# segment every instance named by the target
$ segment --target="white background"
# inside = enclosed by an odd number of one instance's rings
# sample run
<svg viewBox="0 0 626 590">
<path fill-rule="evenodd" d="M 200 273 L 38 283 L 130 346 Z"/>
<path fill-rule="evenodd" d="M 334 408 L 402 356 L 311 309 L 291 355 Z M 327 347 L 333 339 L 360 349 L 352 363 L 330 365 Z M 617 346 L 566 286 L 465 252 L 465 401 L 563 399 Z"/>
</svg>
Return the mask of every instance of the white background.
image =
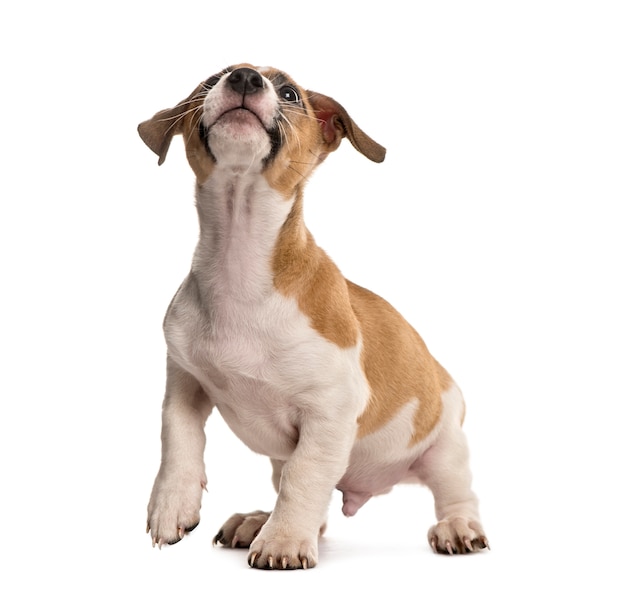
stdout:
<svg viewBox="0 0 626 590">
<path fill-rule="evenodd" d="M 0 573 L 14 588 L 55 587 L 77 588 L 270 587 L 404 586 L 453 588 L 566 587 L 570 583 L 616 588 L 624 583 L 624 437 L 626 116 L 626 22 L 622 2 L 582 1 L 282 2 L 58 2 L 4 3 L 0 11 L 0 48 L 2 53 L 0 215 L 2 289 L 0 448 Z M 304 86 L 337 98 L 366 132 L 389 149 L 386 162 L 377 166 L 356 153 L 347 142 L 317 172 L 307 188 L 306 213 L 310 229 L 348 277 L 386 297 L 417 327 L 433 352 L 464 388 L 475 483 L 492 552 L 448 559 L 431 553 L 425 535 L 434 518 L 430 494 L 419 487 L 403 487 L 370 502 L 352 519 L 344 519 L 335 497 L 318 567 L 307 572 L 265 572 L 248 569 L 244 552 L 212 548 L 211 539 L 231 512 L 272 507 L 269 461 L 252 454 L 213 416 L 209 421 L 206 459 L 209 479 L 200 528 L 178 545 L 158 551 L 144 532 L 146 503 L 159 460 L 160 407 L 164 385 L 164 347 L 160 324 L 169 300 L 188 269 L 197 233 L 192 176 L 177 140 L 162 168 L 136 135 L 136 124 L 187 96 L 198 82 L 228 65 L 243 61 L 285 69 Z"/>
</svg>

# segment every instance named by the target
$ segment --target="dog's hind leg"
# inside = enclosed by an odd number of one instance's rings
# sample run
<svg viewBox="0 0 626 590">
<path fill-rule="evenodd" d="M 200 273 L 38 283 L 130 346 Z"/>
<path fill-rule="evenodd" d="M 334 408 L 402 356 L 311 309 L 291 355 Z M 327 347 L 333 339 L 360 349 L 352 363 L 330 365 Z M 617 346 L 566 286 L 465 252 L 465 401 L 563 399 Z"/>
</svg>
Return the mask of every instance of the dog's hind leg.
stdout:
<svg viewBox="0 0 626 590">
<path fill-rule="evenodd" d="M 248 513 L 237 513 L 230 517 L 222 526 L 213 540 L 214 545 L 219 544 L 229 548 L 248 548 L 263 526 L 270 516 L 271 512 L 259 511 L 261 510 Z"/>
<path fill-rule="evenodd" d="M 219 544 L 226 547 L 233 548 L 248 548 L 263 526 L 268 519 L 271 513 L 258 510 L 250 513 L 236 513 L 227 520 L 213 539 L 213 544 Z M 284 461 L 271 459 L 272 467 L 272 482 L 277 494 L 279 490 L 281 474 Z"/>
<path fill-rule="evenodd" d="M 466 438 L 461 428 L 461 412 L 451 412 L 436 441 L 420 458 L 413 469 L 421 481 L 430 488 L 434 496 L 436 516 L 439 522 L 428 531 L 428 541 L 435 552 L 447 554 L 469 553 L 490 547 L 480 522 L 478 500 L 471 488 L 472 477 L 469 465 L 469 451 Z M 457 407 L 463 407 L 460 393 L 456 388 L 446 395 L 458 396 L 459 402 Z"/>
<path fill-rule="evenodd" d="M 188 532 L 195 528 L 199 522 L 202 492 L 206 485 L 206 476 L 203 456 L 206 438 L 204 431 L 205 422 L 212 409 L 212 403 L 193 376 L 183 370 L 172 360 L 168 357 L 167 370 L 167 384 L 162 413 L 162 444 L 161 465 L 155 480 L 148 508 L 147 530 L 151 533 L 153 544 L 172 544 L 177 542 Z"/>
</svg>

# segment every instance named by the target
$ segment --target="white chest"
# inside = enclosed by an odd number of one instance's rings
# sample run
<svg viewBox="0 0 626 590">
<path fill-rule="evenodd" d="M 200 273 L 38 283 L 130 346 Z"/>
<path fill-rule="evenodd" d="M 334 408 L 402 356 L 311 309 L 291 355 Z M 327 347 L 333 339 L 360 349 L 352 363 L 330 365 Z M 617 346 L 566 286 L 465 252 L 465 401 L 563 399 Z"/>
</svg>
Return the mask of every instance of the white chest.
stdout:
<svg viewBox="0 0 626 590">
<path fill-rule="evenodd" d="M 359 352 L 357 348 L 341 349 L 326 340 L 310 327 L 308 319 L 298 308 L 296 302 L 275 292 L 264 301 L 255 304 L 233 301 L 228 305 L 219 305 L 219 313 L 213 313 L 200 293 L 196 279 L 191 273 L 176 296 L 165 319 L 165 331 L 169 354 L 176 363 L 196 378 L 236 435 L 255 451 L 276 458 L 287 458 L 296 445 L 303 406 L 318 413 L 335 413 L 333 406 L 336 402 L 338 389 L 352 392 L 355 418 L 365 402 L 367 395 L 365 382 L 359 370 Z"/>
</svg>

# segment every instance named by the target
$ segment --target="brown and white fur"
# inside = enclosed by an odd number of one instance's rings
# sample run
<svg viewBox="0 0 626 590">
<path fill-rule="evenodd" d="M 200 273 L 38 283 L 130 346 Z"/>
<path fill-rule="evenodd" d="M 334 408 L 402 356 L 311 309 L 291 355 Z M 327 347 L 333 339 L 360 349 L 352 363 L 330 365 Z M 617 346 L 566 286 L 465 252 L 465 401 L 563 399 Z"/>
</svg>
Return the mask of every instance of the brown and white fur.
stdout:
<svg viewBox="0 0 626 590">
<path fill-rule="evenodd" d="M 198 86 L 187 99 L 138 126 L 142 140 L 164 161 L 173 135 L 182 134 L 189 163 L 197 178 L 196 199 L 201 232 L 189 274 L 174 297 L 163 323 L 168 350 L 166 390 L 162 414 L 162 459 L 148 506 L 148 529 L 155 545 L 176 543 L 199 523 L 202 492 L 207 483 L 204 464 L 205 422 L 215 406 L 236 435 L 254 451 L 270 457 L 277 497 L 272 513 L 236 514 L 224 524 L 214 541 L 229 547 L 249 547 L 248 564 L 258 568 L 308 568 L 318 563 L 318 536 L 323 532 L 333 489 L 343 492 L 343 513 L 351 517 L 370 497 L 388 492 L 398 482 L 420 482 L 432 490 L 438 522 L 428 533 L 429 544 L 439 553 L 469 553 L 489 546 L 479 520 L 477 497 L 472 492 L 467 443 L 461 429 L 465 407 L 459 388 L 429 352 L 419 335 L 391 305 L 375 294 L 346 280 L 307 230 L 303 218 L 303 188 L 314 169 L 347 137 L 356 150 L 377 163 L 384 159 L 385 149 L 366 135 L 334 99 L 302 88 L 282 71 L 242 64 L 227 68 Z"/>
</svg>

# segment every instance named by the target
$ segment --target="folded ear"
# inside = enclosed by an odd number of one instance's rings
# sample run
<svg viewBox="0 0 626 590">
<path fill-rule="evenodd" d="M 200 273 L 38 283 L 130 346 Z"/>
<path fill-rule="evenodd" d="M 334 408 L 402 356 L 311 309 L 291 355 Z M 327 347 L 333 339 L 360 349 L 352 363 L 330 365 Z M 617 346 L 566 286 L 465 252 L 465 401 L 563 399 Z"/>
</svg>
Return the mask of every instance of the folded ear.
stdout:
<svg viewBox="0 0 626 590">
<path fill-rule="evenodd" d="M 186 122 L 192 118 L 201 104 L 207 89 L 201 83 L 189 96 L 172 108 L 159 111 L 150 119 L 139 124 L 138 129 L 139 135 L 149 148 L 160 157 L 158 163 L 160 165 L 164 162 L 172 139 L 174 135 L 182 133 Z"/>
<path fill-rule="evenodd" d="M 343 106 L 333 99 L 317 92 L 307 91 L 309 101 L 322 128 L 322 133 L 330 151 L 335 150 L 339 145 L 342 138 L 347 136 L 354 148 L 371 160 L 379 163 L 383 161 L 387 150 L 372 139 L 359 128 L 349 115 Z"/>
</svg>

